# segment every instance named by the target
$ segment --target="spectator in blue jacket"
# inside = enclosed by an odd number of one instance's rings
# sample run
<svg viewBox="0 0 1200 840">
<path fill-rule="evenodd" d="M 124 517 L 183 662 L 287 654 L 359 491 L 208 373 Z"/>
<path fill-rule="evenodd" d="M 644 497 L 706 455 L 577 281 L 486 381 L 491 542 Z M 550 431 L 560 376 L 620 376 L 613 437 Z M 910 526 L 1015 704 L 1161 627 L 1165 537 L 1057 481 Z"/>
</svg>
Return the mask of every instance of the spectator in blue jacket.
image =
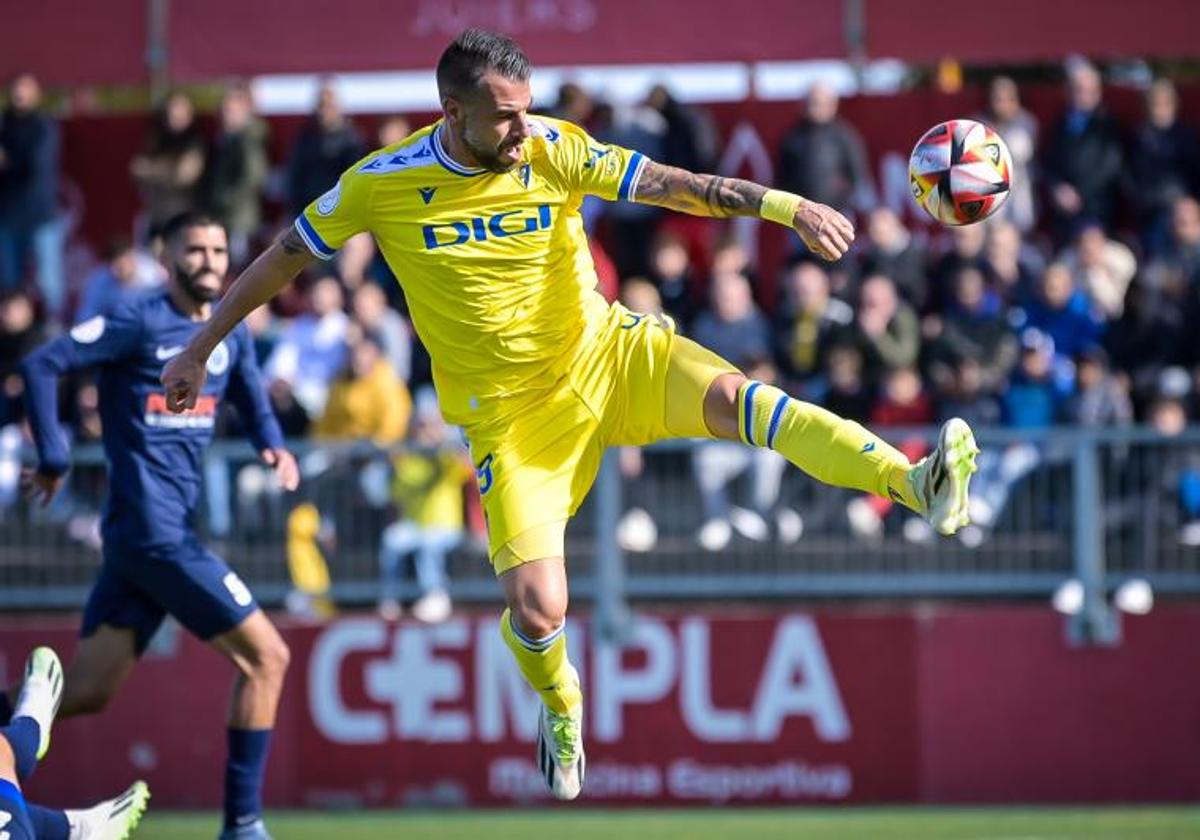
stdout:
<svg viewBox="0 0 1200 840">
<path fill-rule="evenodd" d="M 1068 266 L 1062 263 L 1053 263 L 1046 269 L 1039 282 L 1035 296 L 1025 306 L 1019 327 L 1036 329 L 1050 337 L 1060 360 L 1073 358 L 1099 342 L 1104 332 L 1104 321 L 1091 303 L 1086 293 L 1075 284 Z"/>
</svg>

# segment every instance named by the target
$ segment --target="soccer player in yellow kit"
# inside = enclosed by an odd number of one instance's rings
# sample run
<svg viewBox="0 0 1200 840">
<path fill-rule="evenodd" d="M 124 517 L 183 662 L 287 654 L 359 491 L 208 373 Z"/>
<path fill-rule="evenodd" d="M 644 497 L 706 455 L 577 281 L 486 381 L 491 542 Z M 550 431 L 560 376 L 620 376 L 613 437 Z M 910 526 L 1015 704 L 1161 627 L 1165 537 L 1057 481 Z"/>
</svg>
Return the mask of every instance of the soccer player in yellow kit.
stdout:
<svg viewBox="0 0 1200 840">
<path fill-rule="evenodd" d="M 415 327 L 432 357 L 435 383 L 444 416 L 467 431 L 488 523 L 490 556 L 508 603 L 499 626 L 526 679 L 543 700 L 536 757 L 554 796 L 570 800 L 579 794 L 584 776 L 581 688 L 563 636 L 568 598 L 563 531 L 593 482 L 605 448 L 677 437 L 723 438 L 771 448 L 820 481 L 887 496 L 926 516 L 937 531 L 948 535 L 967 522 L 967 488 L 977 449 L 968 425 L 956 419 L 943 426 L 936 451 L 916 465 L 865 428 L 748 378 L 729 363 L 677 333 L 672 322 L 608 304 L 600 297 L 579 211 L 583 195 L 647 203 L 697 215 L 717 217 L 756 215 L 795 229 L 810 249 L 830 260 L 845 254 L 855 234 L 848 220 L 831 208 L 743 180 L 696 174 L 653 162 L 637 152 L 597 142 L 575 124 L 531 115 L 530 63 L 513 40 L 480 30 L 467 30 L 445 50 L 436 69 L 443 119 L 357 162 L 241 275 L 207 323 L 162 372 L 169 407 L 180 411 L 195 402 L 210 351 L 235 324 L 292 280 L 313 255 L 328 260 L 351 235 L 369 230 L 404 289 Z"/>
</svg>

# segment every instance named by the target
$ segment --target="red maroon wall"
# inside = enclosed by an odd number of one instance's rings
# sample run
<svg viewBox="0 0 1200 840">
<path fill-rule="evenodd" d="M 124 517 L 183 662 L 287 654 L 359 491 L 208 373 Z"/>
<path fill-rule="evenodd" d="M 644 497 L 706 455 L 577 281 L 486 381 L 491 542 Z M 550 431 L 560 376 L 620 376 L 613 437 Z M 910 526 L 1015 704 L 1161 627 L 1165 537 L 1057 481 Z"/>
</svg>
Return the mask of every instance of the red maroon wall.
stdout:
<svg viewBox="0 0 1200 840">
<path fill-rule="evenodd" d="M 587 693 L 589 800 L 594 804 L 1089 801 L 1180 801 L 1200 798 L 1200 681 L 1195 668 L 1200 605 L 1176 605 L 1125 622 L 1125 643 L 1114 649 L 1072 649 L 1065 643 L 1061 619 L 1042 607 L 827 609 L 815 611 L 643 613 L 624 652 L 592 644 L 586 622 L 573 623 L 571 637 Z M 480 614 L 435 627 L 351 617 L 323 627 L 284 626 L 294 654 L 270 767 L 267 800 L 272 806 L 354 804 L 385 806 L 426 802 L 504 805 L 546 798 L 531 755 L 537 701 L 524 687 L 494 628 L 495 616 Z M 100 717 L 66 721 L 56 730 L 53 751 L 29 787 L 35 800 L 76 804 L 118 788 L 135 775 L 148 778 L 160 806 L 199 807 L 218 803 L 224 742 L 223 718 L 231 671 L 217 655 L 179 634 L 150 653 L 114 705 Z M 70 650 L 73 632 L 63 621 L 8 621 L 0 633 L 0 665 L 10 678 L 35 642 Z"/>
</svg>

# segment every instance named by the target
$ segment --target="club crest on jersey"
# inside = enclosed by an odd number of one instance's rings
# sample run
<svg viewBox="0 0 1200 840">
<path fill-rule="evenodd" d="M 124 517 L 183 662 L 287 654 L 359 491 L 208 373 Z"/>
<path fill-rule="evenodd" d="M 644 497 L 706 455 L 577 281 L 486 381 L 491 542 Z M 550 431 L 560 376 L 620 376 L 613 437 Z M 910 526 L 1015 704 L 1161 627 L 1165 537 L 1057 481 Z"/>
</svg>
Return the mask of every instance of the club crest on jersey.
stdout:
<svg viewBox="0 0 1200 840">
<path fill-rule="evenodd" d="M 206 367 L 209 374 L 216 376 L 223 374 L 227 370 L 230 359 L 228 348 L 222 340 L 214 349 L 207 362 Z"/>
<path fill-rule="evenodd" d="M 336 185 L 320 197 L 317 202 L 316 209 L 319 216 L 329 216 L 336 208 L 340 199 L 340 188 L 341 184 L 340 179 Z"/>
<path fill-rule="evenodd" d="M 425 205 L 428 205 L 433 198 L 437 188 L 435 187 L 419 187 L 418 191 Z"/>
<path fill-rule="evenodd" d="M 551 228 L 552 214 L 550 204 L 541 204 L 531 213 L 518 210 L 510 210 L 488 216 L 478 216 L 470 219 L 423 226 L 423 234 L 426 250 L 462 245 L 473 241 L 477 242 L 519 236 Z"/>
<path fill-rule="evenodd" d="M 529 186 L 531 175 L 531 165 L 527 163 L 520 166 L 519 177 L 525 187 L 528 188 Z"/>
<path fill-rule="evenodd" d="M 70 337 L 79 344 L 92 344 L 101 338 L 105 330 L 106 322 L 103 315 L 97 315 L 74 326 L 69 332 Z"/>
</svg>

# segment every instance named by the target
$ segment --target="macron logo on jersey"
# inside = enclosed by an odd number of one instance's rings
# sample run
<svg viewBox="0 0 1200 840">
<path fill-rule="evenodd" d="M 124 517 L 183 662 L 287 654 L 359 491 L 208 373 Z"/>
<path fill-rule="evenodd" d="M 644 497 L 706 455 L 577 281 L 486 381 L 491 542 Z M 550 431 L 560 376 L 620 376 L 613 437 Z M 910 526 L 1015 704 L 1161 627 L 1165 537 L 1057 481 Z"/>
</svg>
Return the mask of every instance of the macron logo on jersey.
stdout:
<svg viewBox="0 0 1200 840">
<path fill-rule="evenodd" d="M 589 159 L 584 165 L 584 169 L 590 169 L 594 167 L 598 161 L 608 155 L 611 149 L 605 148 L 600 148 L 593 146 L 589 146 Z"/>
<path fill-rule="evenodd" d="M 505 211 L 487 217 L 479 216 L 467 220 L 422 226 L 426 250 L 462 245 L 472 241 L 483 242 L 488 240 L 512 237 L 549 229 L 552 223 L 551 205 L 541 203 L 533 214 L 522 214 L 520 210 Z"/>
<path fill-rule="evenodd" d="M 425 205 L 428 205 L 432 200 L 437 188 L 435 187 L 420 187 L 418 191 Z"/>
</svg>

